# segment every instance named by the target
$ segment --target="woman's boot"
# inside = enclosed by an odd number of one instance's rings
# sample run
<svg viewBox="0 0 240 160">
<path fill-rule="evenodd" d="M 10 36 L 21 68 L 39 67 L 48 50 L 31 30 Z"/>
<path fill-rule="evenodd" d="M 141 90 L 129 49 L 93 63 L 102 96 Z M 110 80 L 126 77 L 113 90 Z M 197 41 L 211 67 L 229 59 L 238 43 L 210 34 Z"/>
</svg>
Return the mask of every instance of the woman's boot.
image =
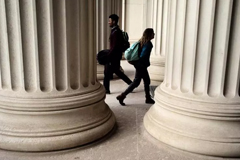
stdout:
<svg viewBox="0 0 240 160">
<path fill-rule="evenodd" d="M 156 102 L 151 98 L 149 85 L 144 85 L 145 95 L 146 98 L 145 103 L 149 104 L 153 104 Z"/>
<path fill-rule="evenodd" d="M 125 106 L 125 103 L 123 102 L 126 97 L 126 94 L 125 96 L 122 92 L 122 94 L 117 96 L 116 98 L 122 106 Z"/>
<path fill-rule="evenodd" d="M 151 97 L 150 95 L 146 95 L 146 98 L 145 103 L 150 104 L 154 104 L 155 102 Z"/>
</svg>

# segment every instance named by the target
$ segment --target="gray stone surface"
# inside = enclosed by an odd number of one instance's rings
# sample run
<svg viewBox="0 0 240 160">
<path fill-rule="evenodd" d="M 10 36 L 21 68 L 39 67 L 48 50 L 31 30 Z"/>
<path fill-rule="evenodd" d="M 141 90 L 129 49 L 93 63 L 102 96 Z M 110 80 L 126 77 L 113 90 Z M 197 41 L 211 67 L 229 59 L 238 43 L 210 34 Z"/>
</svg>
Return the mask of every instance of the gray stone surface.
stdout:
<svg viewBox="0 0 240 160">
<path fill-rule="evenodd" d="M 147 111 L 150 107 L 152 106 L 144 103 L 144 99 L 143 84 L 142 84 L 132 93 L 125 99 L 126 106 L 121 106 L 118 102 L 115 97 L 123 91 L 127 86 L 124 82 L 118 79 L 111 81 L 111 94 L 106 96 L 106 101 L 115 115 L 117 120 L 117 128 L 111 136 L 107 137 L 103 140 L 99 141 L 94 144 L 62 151 L 49 152 L 37 153 L 15 152 L 0 150 L 0 160 L 223 160 L 240 160 L 240 158 L 235 158 L 233 159 L 229 158 L 225 158 L 210 157 L 202 155 L 199 155 L 179 150 L 166 145 L 158 141 L 150 135 L 147 132 L 144 128 L 143 123 L 143 117 Z M 125 62 L 121 62 L 126 74 L 127 73 L 132 79 L 134 75 L 133 67 Z"/>
</svg>

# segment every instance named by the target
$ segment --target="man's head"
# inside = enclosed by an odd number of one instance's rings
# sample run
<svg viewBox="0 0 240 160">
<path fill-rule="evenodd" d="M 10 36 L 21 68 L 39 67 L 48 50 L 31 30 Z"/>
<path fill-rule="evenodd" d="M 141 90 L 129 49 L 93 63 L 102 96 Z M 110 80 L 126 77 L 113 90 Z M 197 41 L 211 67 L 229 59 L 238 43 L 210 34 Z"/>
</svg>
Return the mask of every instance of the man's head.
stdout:
<svg viewBox="0 0 240 160">
<path fill-rule="evenodd" d="M 111 28 L 117 25 L 118 23 L 118 19 L 119 19 L 118 15 L 114 14 L 113 14 L 109 16 L 109 20 L 108 23 L 110 28 L 111 26 Z"/>
</svg>

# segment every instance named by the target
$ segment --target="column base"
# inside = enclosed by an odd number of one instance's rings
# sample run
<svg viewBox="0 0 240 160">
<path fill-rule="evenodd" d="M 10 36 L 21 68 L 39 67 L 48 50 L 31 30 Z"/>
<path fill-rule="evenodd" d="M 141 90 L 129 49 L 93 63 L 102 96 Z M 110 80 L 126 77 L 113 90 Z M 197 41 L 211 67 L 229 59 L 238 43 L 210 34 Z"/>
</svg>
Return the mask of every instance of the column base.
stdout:
<svg viewBox="0 0 240 160">
<path fill-rule="evenodd" d="M 97 64 L 97 79 L 99 80 L 103 80 L 104 78 L 104 65 Z"/>
<path fill-rule="evenodd" d="M 105 97 L 105 91 L 101 85 L 96 91 L 81 95 L 77 95 L 70 97 L 62 97 L 51 99 L 29 99 L 25 100 L 16 98 L 10 104 L 9 99 L 1 100 L 0 103 L 0 147 L 1 149 L 17 151 L 50 151 L 66 149 L 90 143 L 103 137 L 109 133 L 113 128 L 115 124 L 115 116 L 104 101 Z M 8 109 L 4 108 L 8 104 Z"/>
<path fill-rule="evenodd" d="M 165 57 L 157 56 L 153 56 L 155 57 L 150 57 L 151 66 L 148 69 L 151 81 L 152 82 L 155 84 L 158 84 L 159 85 L 162 81 L 163 83 L 165 71 Z"/>
<path fill-rule="evenodd" d="M 203 99 L 190 99 L 179 97 L 175 95 L 171 95 L 164 91 L 164 86 L 162 85 L 156 89 L 155 96 L 155 103 L 146 114 L 144 118 L 144 125 L 147 131 L 154 137 L 162 142 L 177 148 L 187 151 L 205 155 L 224 157 L 240 157 L 240 136 L 239 138 L 240 130 L 240 122 L 239 103 L 230 103 L 226 101 L 218 101 L 216 100 L 211 102 Z"/>
<path fill-rule="evenodd" d="M 104 78 L 104 65 L 97 64 L 97 79 L 99 80 L 103 80 Z M 114 73 L 113 76 L 113 78 L 116 79 L 118 78 L 118 75 L 117 77 Z M 123 68 L 119 69 L 123 72 L 124 72 Z"/>
</svg>

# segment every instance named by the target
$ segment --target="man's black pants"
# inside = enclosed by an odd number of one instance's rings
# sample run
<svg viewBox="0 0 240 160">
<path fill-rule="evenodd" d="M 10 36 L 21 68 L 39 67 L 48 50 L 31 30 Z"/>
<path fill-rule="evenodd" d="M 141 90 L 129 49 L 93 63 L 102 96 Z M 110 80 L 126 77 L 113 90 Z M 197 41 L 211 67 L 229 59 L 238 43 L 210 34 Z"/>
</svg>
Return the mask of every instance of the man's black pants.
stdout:
<svg viewBox="0 0 240 160">
<path fill-rule="evenodd" d="M 120 69 L 120 60 L 116 60 L 114 61 L 113 61 L 109 63 L 104 66 L 104 79 L 103 83 L 106 90 L 106 91 L 110 91 L 110 79 L 112 78 L 112 74 L 114 73 L 126 83 L 129 84 L 133 83 L 132 82 Z"/>
</svg>

